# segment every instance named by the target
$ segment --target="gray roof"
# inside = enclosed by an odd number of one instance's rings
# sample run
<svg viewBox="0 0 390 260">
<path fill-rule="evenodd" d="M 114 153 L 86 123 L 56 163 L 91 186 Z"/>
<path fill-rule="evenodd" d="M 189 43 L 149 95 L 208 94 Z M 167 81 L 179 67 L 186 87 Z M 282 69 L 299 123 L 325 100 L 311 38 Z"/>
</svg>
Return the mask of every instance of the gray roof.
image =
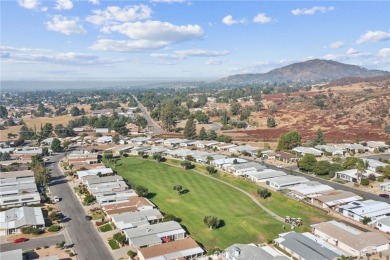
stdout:
<svg viewBox="0 0 390 260">
<path fill-rule="evenodd" d="M 224 253 L 226 259 L 231 260 L 229 259 L 251 260 L 255 259 L 268 260 L 287 260 L 290 258 L 283 256 L 273 256 L 261 248 L 254 245 L 240 244 L 234 244 L 224 250 L 225 255 Z"/>
<path fill-rule="evenodd" d="M 89 175 L 82 178 L 83 181 L 88 183 L 88 185 L 98 184 L 103 183 L 115 182 L 119 181 L 123 181 L 123 179 L 121 176 L 117 175 L 108 176 L 100 177 L 96 175 Z"/>
<path fill-rule="evenodd" d="M 231 168 L 232 168 L 236 170 L 240 170 L 244 169 L 253 168 L 258 169 L 256 170 L 266 169 L 267 167 L 260 164 L 261 163 L 253 162 L 249 162 L 245 163 L 237 164 L 231 166 Z"/>
<path fill-rule="evenodd" d="M 117 227 L 123 230 L 124 229 L 136 227 L 140 226 L 149 225 L 149 221 L 151 221 L 163 219 L 163 215 L 162 214 L 159 210 L 155 209 L 149 209 L 151 210 L 146 210 L 133 212 L 129 212 L 111 215 L 112 219 L 116 222 Z"/>
<path fill-rule="evenodd" d="M 307 237 L 302 234 L 294 232 L 291 232 L 283 235 L 283 240 L 280 244 L 294 252 L 300 256 L 305 259 L 316 260 L 332 260 L 338 258 L 340 255 L 323 246 L 319 244 Z"/>
<path fill-rule="evenodd" d="M 30 170 L 22 170 L 24 171 L 20 171 L 2 172 L 0 174 L 0 179 L 2 179 L 14 177 L 19 178 L 28 177 L 32 177 L 34 176 L 34 172 Z M 17 162 L 19 161 L 14 161 Z"/>
<path fill-rule="evenodd" d="M 390 216 L 388 217 L 386 217 L 378 220 L 377 223 L 379 223 L 383 225 L 389 226 L 390 228 Z"/>
<path fill-rule="evenodd" d="M 45 225 L 45 224 L 41 208 L 37 207 L 21 207 L 19 208 L 14 208 L 1 212 L 0 213 L 0 228 L 3 229 L 19 228 L 24 226 L 35 225 Z"/>
<path fill-rule="evenodd" d="M 26 192 L 29 193 L 35 192 L 37 191 L 37 187 L 35 183 L 23 183 L 25 184 L 21 184 L 10 186 L 1 187 L 0 193 L 0 197 L 1 196 L 12 194 L 20 194 L 24 192 L 25 194 Z"/>
<path fill-rule="evenodd" d="M 148 226 L 144 226 L 131 229 L 126 229 L 124 231 L 129 239 L 130 243 L 137 247 L 148 245 L 157 244 L 162 242 L 161 238 L 166 236 L 186 233 L 184 229 L 180 225 L 180 224 L 174 221 L 168 221 L 170 222 L 165 222 Z"/>
<path fill-rule="evenodd" d="M 15 249 L 17 250 L 6 251 L 2 251 L 1 253 L 1 257 L 2 259 L 13 260 L 23 260 L 23 254 L 22 249 Z"/>
</svg>

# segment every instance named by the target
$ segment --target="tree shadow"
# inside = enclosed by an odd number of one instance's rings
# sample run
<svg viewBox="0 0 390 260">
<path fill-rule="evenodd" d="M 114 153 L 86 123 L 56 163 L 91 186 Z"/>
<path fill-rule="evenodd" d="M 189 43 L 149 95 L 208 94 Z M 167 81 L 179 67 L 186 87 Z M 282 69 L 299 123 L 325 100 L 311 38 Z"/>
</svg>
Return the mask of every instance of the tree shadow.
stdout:
<svg viewBox="0 0 390 260">
<path fill-rule="evenodd" d="M 219 225 L 215 228 L 218 229 L 223 227 L 227 224 L 226 223 L 224 220 L 220 220 Z"/>
<path fill-rule="evenodd" d="M 150 193 L 152 192 L 148 193 L 145 197 L 145 198 L 150 199 L 154 198 L 157 194 L 155 193 Z"/>
<path fill-rule="evenodd" d="M 160 162 L 166 162 L 167 159 L 164 157 L 163 156 L 160 160 Z"/>
<path fill-rule="evenodd" d="M 194 169 L 195 167 L 195 165 L 191 165 L 186 168 L 187 169 Z"/>
<path fill-rule="evenodd" d="M 179 195 L 183 195 L 188 193 L 191 191 L 188 189 L 183 189 L 179 194 Z"/>
</svg>

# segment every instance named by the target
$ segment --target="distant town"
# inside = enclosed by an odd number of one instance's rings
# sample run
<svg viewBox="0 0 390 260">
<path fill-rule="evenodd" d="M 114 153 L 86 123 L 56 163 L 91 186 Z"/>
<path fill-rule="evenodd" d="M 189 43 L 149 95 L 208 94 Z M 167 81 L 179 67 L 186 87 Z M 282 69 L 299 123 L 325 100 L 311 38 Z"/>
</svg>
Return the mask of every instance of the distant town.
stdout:
<svg viewBox="0 0 390 260">
<path fill-rule="evenodd" d="M 115 89 L 19 92 L 1 92 L 0 207 L 1 258 L 10 259 L 170 259 L 389 259 L 390 207 L 390 135 L 389 115 L 384 112 L 372 118 L 372 127 L 356 131 L 352 124 L 329 127 L 329 123 L 347 119 L 357 110 L 327 118 L 319 122 L 313 121 L 313 114 L 326 113 L 343 104 L 333 100 L 344 100 L 364 94 L 368 103 L 377 98 L 388 112 L 388 95 L 378 97 L 375 93 L 387 92 L 389 87 L 382 87 L 386 79 L 379 79 L 374 83 L 355 83 L 345 88 L 329 85 L 299 87 L 277 86 L 228 88 L 224 86 L 189 86 L 144 90 L 120 88 Z M 291 108 L 288 101 L 310 110 L 286 112 Z M 291 119 L 304 126 L 294 128 Z"/>
</svg>

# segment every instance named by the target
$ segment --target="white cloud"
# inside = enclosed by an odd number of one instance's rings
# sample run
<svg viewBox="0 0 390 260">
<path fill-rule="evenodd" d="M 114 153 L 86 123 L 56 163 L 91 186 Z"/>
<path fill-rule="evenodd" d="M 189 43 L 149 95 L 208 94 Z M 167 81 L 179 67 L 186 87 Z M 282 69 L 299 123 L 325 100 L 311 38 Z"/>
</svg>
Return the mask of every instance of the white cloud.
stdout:
<svg viewBox="0 0 390 260">
<path fill-rule="evenodd" d="M 124 52 L 139 52 L 160 49 L 166 47 L 170 43 L 162 41 L 158 42 L 157 41 L 141 40 L 130 41 L 124 40 L 101 39 L 98 39 L 92 46 L 88 47 L 93 50 L 109 51 Z"/>
<path fill-rule="evenodd" d="M 151 0 L 152 3 L 166 3 L 170 4 L 175 3 L 184 3 L 188 1 L 184 0 Z"/>
<path fill-rule="evenodd" d="M 223 16 L 222 23 L 224 23 L 226 25 L 230 25 L 228 26 L 235 24 L 245 24 L 247 19 L 243 18 L 239 20 L 237 20 L 233 19 L 232 15 L 228 15 L 224 17 Z"/>
<path fill-rule="evenodd" d="M 42 7 L 40 10 L 43 12 L 47 12 L 48 11 L 48 7 Z"/>
<path fill-rule="evenodd" d="M 110 6 L 103 10 L 92 10 L 93 15 L 87 17 L 86 20 L 91 23 L 97 25 L 101 25 L 108 24 L 116 22 L 127 22 L 147 19 L 151 17 L 152 12 L 151 8 L 145 5 L 141 4 L 142 5 L 126 6 L 122 8 L 115 6 Z"/>
<path fill-rule="evenodd" d="M 346 53 L 348 55 L 352 55 L 360 53 L 359 52 L 359 51 L 353 48 L 349 48 Z"/>
<path fill-rule="evenodd" d="M 210 59 L 204 64 L 209 65 L 220 65 L 224 63 L 225 61 L 218 59 Z"/>
<path fill-rule="evenodd" d="M 183 50 L 175 51 L 176 54 L 184 56 L 191 56 L 206 57 L 210 57 L 225 56 L 229 54 L 231 52 L 227 51 L 211 51 L 199 49 L 190 49 L 186 50 Z"/>
<path fill-rule="evenodd" d="M 67 18 L 63 16 L 59 15 L 55 15 L 52 21 L 46 23 L 46 28 L 49 30 L 63 33 L 67 35 L 74 34 L 82 34 L 86 33 L 86 30 L 79 23 L 79 18 L 75 17 L 71 18 Z"/>
<path fill-rule="evenodd" d="M 390 57 L 390 48 L 384 48 L 379 51 L 377 56 L 381 58 L 386 58 Z"/>
<path fill-rule="evenodd" d="M 150 55 L 152 57 L 158 59 L 165 59 L 176 60 L 185 58 L 184 56 L 175 54 L 164 54 L 154 53 Z"/>
<path fill-rule="evenodd" d="M 358 44 L 362 44 L 366 42 L 376 42 L 388 40 L 390 39 L 390 32 L 378 31 L 368 31 L 359 38 L 356 42 Z"/>
<path fill-rule="evenodd" d="M 265 13 L 260 13 L 254 17 L 253 20 L 254 23 L 259 23 L 264 24 L 268 23 L 272 21 L 272 18 L 268 17 Z"/>
<path fill-rule="evenodd" d="M 328 54 L 322 57 L 322 58 L 326 60 L 340 60 L 341 56 L 336 54 Z"/>
<path fill-rule="evenodd" d="M 311 8 L 309 8 L 295 9 L 290 12 L 294 15 L 313 15 L 318 12 L 325 13 L 335 10 L 334 6 L 324 7 L 326 6 L 315 6 Z"/>
<path fill-rule="evenodd" d="M 92 3 L 94 5 L 100 5 L 100 4 L 99 0 L 88 0 L 88 2 Z"/>
<path fill-rule="evenodd" d="M 47 49 L 18 48 L 11 47 L 7 46 L 0 46 L 0 52 L 3 59 L 9 62 L 18 62 L 41 63 L 47 63 L 60 64 L 81 66 L 94 65 L 103 65 L 116 63 L 125 61 L 123 59 L 116 59 L 102 58 L 98 56 L 84 53 L 68 52 L 60 52 Z"/>
<path fill-rule="evenodd" d="M 343 41 L 337 41 L 332 43 L 328 46 L 324 48 L 338 49 L 344 47 L 345 45 Z"/>
<path fill-rule="evenodd" d="M 39 3 L 39 1 L 37 0 L 18 0 L 18 2 L 19 6 L 20 6 L 27 9 L 34 9 L 38 7 Z"/>
<path fill-rule="evenodd" d="M 54 9 L 59 10 L 69 10 L 73 8 L 73 2 L 70 0 L 56 0 L 56 7 L 55 5 Z"/>
</svg>

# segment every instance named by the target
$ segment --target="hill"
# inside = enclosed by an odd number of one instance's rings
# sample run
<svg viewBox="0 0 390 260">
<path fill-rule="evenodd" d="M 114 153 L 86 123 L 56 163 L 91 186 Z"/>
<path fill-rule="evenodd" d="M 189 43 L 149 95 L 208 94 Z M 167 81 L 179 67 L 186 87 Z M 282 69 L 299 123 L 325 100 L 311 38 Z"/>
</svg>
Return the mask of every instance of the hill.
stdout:
<svg viewBox="0 0 390 260">
<path fill-rule="evenodd" d="M 275 82 L 299 82 L 324 83 L 343 78 L 359 77 L 362 78 L 382 76 L 388 76 L 390 73 L 386 71 L 374 70 L 370 70 L 359 66 L 342 63 L 330 60 L 325 60 L 316 59 L 303 62 L 296 63 L 272 70 L 266 73 L 252 74 L 239 74 L 226 77 L 217 81 L 221 83 L 240 84 Z"/>
</svg>

